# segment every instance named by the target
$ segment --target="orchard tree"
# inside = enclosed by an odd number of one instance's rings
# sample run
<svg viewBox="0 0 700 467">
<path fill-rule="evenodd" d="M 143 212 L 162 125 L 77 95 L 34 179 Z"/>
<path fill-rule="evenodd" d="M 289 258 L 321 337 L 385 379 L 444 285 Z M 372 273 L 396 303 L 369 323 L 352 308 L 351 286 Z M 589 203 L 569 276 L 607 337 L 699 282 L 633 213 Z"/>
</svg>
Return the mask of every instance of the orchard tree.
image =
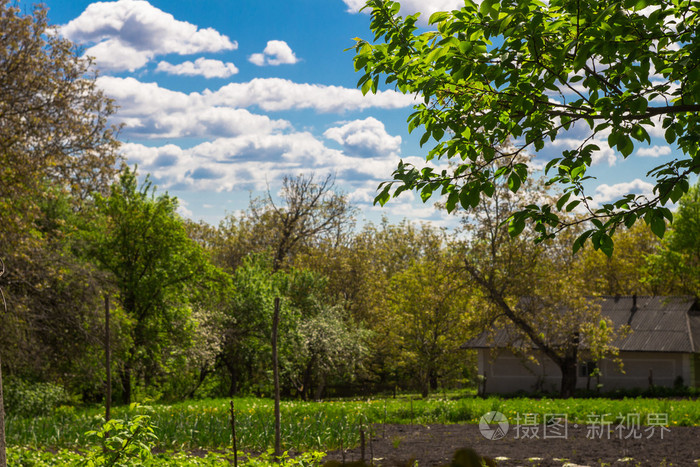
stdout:
<svg viewBox="0 0 700 467">
<path fill-rule="evenodd" d="M 585 282 L 585 290 L 588 295 L 645 295 L 656 294 L 657 290 L 653 286 L 648 270 L 649 258 L 657 253 L 661 247 L 661 240 L 650 230 L 649 226 L 640 223 L 634 225 L 630 229 L 624 228 L 617 232 L 615 238 L 615 248 L 612 256 L 607 256 L 601 250 L 586 249 L 580 252 L 577 258 L 579 273 Z"/>
<path fill-rule="evenodd" d="M 271 351 L 269 339 L 271 328 L 274 299 L 279 293 L 279 283 L 271 272 L 271 260 L 265 255 L 259 253 L 246 256 L 232 275 L 234 290 L 230 302 L 222 306 L 226 317 L 223 323 L 223 344 L 218 359 L 219 365 L 223 367 L 227 373 L 229 384 L 227 395 L 231 397 L 236 396 L 241 388 L 245 387 L 249 390 L 255 386 L 269 388 L 267 381 L 267 370 Z"/>
<path fill-rule="evenodd" d="M 371 29 L 378 43 L 356 39 L 355 68 L 364 72 L 358 83 L 364 93 L 377 91 L 382 78 L 403 93 L 415 94 L 420 102 L 407 122 L 409 131 L 422 128 L 421 146 L 433 140 L 425 161 L 446 159 L 456 163 L 445 171 L 400 162 L 391 181 L 383 183 L 375 202 L 382 204 L 406 190 L 417 190 L 425 201 L 434 193 L 446 196 L 446 208 L 452 212 L 458 204 L 469 211 L 490 198 L 502 180 L 514 193 L 520 190 L 531 166 L 518 158 L 526 152 L 539 151 L 572 128 L 588 133 L 579 146 L 562 152 L 546 165 L 547 185 L 561 189 L 555 199 L 524 205 L 510 215 L 510 235 L 519 234 L 529 222 L 541 241 L 574 224 L 586 225 L 572 246 L 575 251 L 590 239 L 594 247 L 610 255 L 613 249 L 612 234 L 622 225 L 629 227 L 642 218 L 660 238 L 672 216 L 667 203 L 678 201 L 689 188 L 689 177 L 700 172 L 698 145 L 700 138 L 700 59 L 695 51 L 700 45 L 697 35 L 700 13 L 693 2 L 670 2 L 663 0 L 553 0 L 545 3 L 508 0 L 467 1 L 460 10 L 433 13 L 429 21 L 436 29 L 417 34 L 417 16 L 398 17 L 399 4 L 390 0 L 369 0 L 365 8 L 371 9 Z M 596 208 L 584 186 L 596 151 L 613 149 L 627 159 L 641 143 L 651 143 L 651 133 L 660 131 L 681 154 L 648 172 L 654 186 L 652 198 L 627 194 Z M 586 216 L 572 218 L 565 215 L 578 207 Z"/>
<path fill-rule="evenodd" d="M 229 261 L 234 267 L 242 262 L 242 251 L 265 251 L 272 256 L 272 274 L 292 267 L 295 256 L 308 247 L 320 242 L 342 237 L 344 231 L 351 227 L 353 220 L 353 211 L 344 196 L 334 192 L 334 178 L 330 175 L 319 181 L 314 180 L 314 175 L 301 175 L 294 177 L 284 176 L 281 192 L 282 204 L 276 203 L 269 189 L 266 198 L 253 200 L 248 211 L 237 225 L 229 229 L 235 236 L 228 253 Z M 279 382 L 279 370 L 277 348 L 277 337 L 281 305 L 279 296 L 275 298 L 271 332 L 273 377 L 275 386 L 275 455 L 281 454 L 280 439 Z"/>
<path fill-rule="evenodd" d="M 504 222 L 515 212 L 536 200 L 546 200 L 547 194 L 542 185 L 529 178 L 517 195 L 504 184 L 496 186 L 492 197 L 479 205 L 470 216 L 463 217 L 464 239 L 454 244 L 461 255 L 459 269 L 471 283 L 479 289 L 483 300 L 472 322 L 479 330 L 505 328 L 509 336 L 511 350 L 528 354 L 533 347 L 558 366 L 562 375 L 560 393 L 564 398 L 573 396 L 576 386 L 578 356 L 584 345 L 593 360 L 617 353 L 612 344 L 618 330 L 614 329 L 610 320 L 601 316 L 600 307 L 586 293 L 586 283 L 581 275 L 577 260 L 571 252 L 572 232 L 565 232 L 555 238 L 535 244 L 534 240 L 538 233 L 532 228 L 525 227 L 519 236 L 511 237 Z"/>
<path fill-rule="evenodd" d="M 332 378 L 346 382 L 353 380 L 358 373 L 367 352 L 368 332 L 354 324 L 341 304 L 332 306 L 317 301 L 313 309 L 313 315 L 302 320 L 299 326 L 300 348 L 299 354 L 295 355 L 298 371 L 292 376 L 303 399 L 308 401 L 313 391 L 314 399 L 320 400 L 328 380 Z"/>
<path fill-rule="evenodd" d="M 130 349 L 123 358 L 120 375 L 123 388 L 122 403 L 130 403 L 134 374 L 151 378 L 162 368 L 162 358 L 167 349 L 189 339 L 192 328 L 192 307 L 190 303 L 198 288 L 205 287 L 205 292 L 214 293 L 216 288 L 204 286 L 218 280 L 226 288 L 226 279 L 213 268 L 201 246 L 187 236 L 185 225 L 176 212 L 177 200 L 166 194 L 155 197 L 155 189 L 147 179 L 140 187 L 135 172 L 125 168 L 118 182 L 113 185 L 109 196 L 96 198 L 97 206 L 101 216 L 86 234 L 87 245 L 90 254 L 102 268 L 111 273 L 115 285 L 119 291 L 119 304 L 132 324 L 125 338 L 130 341 Z"/>
<path fill-rule="evenodd" d="M 392 340 L 396 343 L 400 365 L 404 367 L 419 380 L 422 397 L 427 397 L 430 391 L 437 391 L 439 379 L 457 374 L 466 362 L 465 356 L 458 350 L 467 338 L 466 315 L 468 308 L 469 293 L 465 289 L 464 283 L 450 268 L 450 258 L 442 257 L 437 259 L 425 259 L 414 262 L 411 266 L 392 277 L 389 302 L 390 312 L 387 325 Z"/>
</svg>

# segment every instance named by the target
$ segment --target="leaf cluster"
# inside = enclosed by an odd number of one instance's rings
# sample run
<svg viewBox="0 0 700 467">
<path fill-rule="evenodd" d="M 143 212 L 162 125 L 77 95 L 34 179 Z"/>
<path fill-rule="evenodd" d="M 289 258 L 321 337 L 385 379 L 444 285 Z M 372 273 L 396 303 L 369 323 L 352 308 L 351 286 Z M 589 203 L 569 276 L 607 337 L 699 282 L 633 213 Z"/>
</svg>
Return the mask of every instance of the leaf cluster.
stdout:
<svg viewBox="0 0 700 467">
<path fill-rule="evenodd" d="M 486 0 L 478 4 L 468 0 L 460 10 L 433 13 L 429 21 L 434 29 L 419 33 L 415 16 L 399 17 L 399 3 L 389 0 L 369 0 L 365 8 L 371 9 L 374 42 L 356 39 L 354 67 L 363 74 L 358 83 L 363 92 L 376 92 L 381 78 L 402 92 L 414 94 L 422 100 L 408 119 L 409 132 L 421 127 L 421 145 L 431 143 L 425 161 L 455 160 L 455 166 L 441 170 L 430 164 L 421 168 L 400 161 L 391 181 L 382 183 L 375 202 L 382 204 L 406 190 L 416 190 L 424 201 L 434 194 L 444 197 L 448 212 L 459 206 L 469 211 L 492 196 L 496 185 L 503 181 L 515 193 L 529 174 L 529 166 L 518 159 L 527 152 L 539 151 L 574 127 L 588 131 L 588 135 L 577 148 L 565 150 L 546 165 L 547 185 L 562 187 L 557 201 L 534 203 L 512 214 L 511 235 L 519 234 L 527 223 L 532 224 L 541 241 L 574 224 L 589 223 L 573 245 L 574 251 L 589 241 L 610 256 L 613 248 L 612 236 L 617 228 L 643 220 L 660 238 L 672 216 L 667 204 L 677 202 L 689 188 L 688 177 L 700 172 L 697 147 L 700 103 L 696 27 L 700 17 L 691 1 L 637 0 L 518 2 L 511 0 Z M 647 174 L 656 183 L 652 199 L 630 194 L 596 207 L 584 188 L 595 153 L 605 144 L 627 158 L 639 143 L 650 143 L 650 133 L 661 126 L 667 142 L 676 146 L 684 156 L 660 165 Z M 581 209 L 586 215 L 572 222 L 565 214 Z"/>
</svg>

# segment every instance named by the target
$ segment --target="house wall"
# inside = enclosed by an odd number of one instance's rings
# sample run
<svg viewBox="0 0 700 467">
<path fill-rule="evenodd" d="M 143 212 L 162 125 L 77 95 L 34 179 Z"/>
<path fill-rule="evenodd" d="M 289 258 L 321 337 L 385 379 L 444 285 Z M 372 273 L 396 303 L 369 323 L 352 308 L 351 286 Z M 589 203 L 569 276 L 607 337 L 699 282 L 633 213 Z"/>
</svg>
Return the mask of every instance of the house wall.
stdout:
<svg viewBox="0 0 700 467">
<path fill-rule="evenodd" d="M 621 352 L 623 365 L 622 372 L 616 362 L 605 360 L 599 363 L 601 374 L 600 378 L 588 378 L 579 376 L 577 380 L 577 388 L 582 389 L 588 388 L 595 389 L 600 382 L 602 391 L 608 391 L 618 389 L 649 388 L 650 369 L 654 386 L 672 387 L 678 376 L 682 377 L 685 385 L 692 385 L 698 377 L 696 372 L 691 373 L 691 365 L 696 361 L 692 355 L 677 353 L 627 352 Z M 534 354 L 539 364 L 528 361 L 502 349 L 493 354 L 487 349 L 478 349 L 478 360 L 479 374 L 486 376 L 484 389 L 486 393 L 512 393 L 520 391 L 531 392 L 539 390 L 550 392 L 558 392 L 561 385 L 561 371 L 549 358 L 538 352 Z"/>
<path fill-rule="evenodd" d="M 500 350 L 494 355 L 487 349 L 478 349 L 478 356 L 479 374 L 486 376 L 485 393 L 512 393 L 520 391 L 531 392 L 539 390 L 550 392 L 558 392 L 561 385 L 561 373 L 559 369 L 550 359 L 539 353 L 535 355 L 539 364 L 528 361 L 508 351 Z"/>
<path fill-rule="evenodd" d="M 644 389 L 650 387 L 650 382 L 655 386 L 672 387 L 679 376 L 683 379 L 683 385 L 693 385 L 693 377 L 691 370 L 692 355 L 679 353 L 645 352 L 620 352 L 623 364 L 622 371 L 613 361 L 603 361 L 600 366 L 603 376 L 600 382 L 604 384 L 603 390 L 638 388 Z"/>
<path fill-rule="evenodd" d="M 691 357 L 691 369 L 690 371 L 691 375 L 691 379 L 690 379 L 695 387 L 700 387 L 700 354 L 693 354 Z"/>
</svg>

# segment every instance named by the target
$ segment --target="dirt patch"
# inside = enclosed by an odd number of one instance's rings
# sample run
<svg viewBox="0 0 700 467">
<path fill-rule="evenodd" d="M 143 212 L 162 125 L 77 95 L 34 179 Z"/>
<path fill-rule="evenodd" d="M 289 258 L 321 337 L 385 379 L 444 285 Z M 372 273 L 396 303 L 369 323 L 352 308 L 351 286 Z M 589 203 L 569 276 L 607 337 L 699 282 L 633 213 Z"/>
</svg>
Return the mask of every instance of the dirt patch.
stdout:
<svg viewBox="0 0 700 467">
<path fill-rule="evenodd" d="M 365 445 L 365 461 L 374 458 L 374 464 L 389 466 L 407 466 L 417 461 L 419 467 L 448 465 L 457 449 L 472 448 L 480 455 L 494 459 L 497 466 L 561 466 L 568 463 L 589 466 L 700 466 L 700 427 L 673 427 L 664 429 L 663 434 L 660 427 L 655 427 L 654 431 L 643 427 L 636 431 L 611 430 L 608 437 L 606 432 L 592 431 L 590 427 L 571 424 L 561 427 L 554 433 L 555 437 L 550 432 L 545 439 L 542 432 L 528 433 L 511 429 L 502 439 L 490 440 L 482 435 L 478 425 L 468 424 L 436 425 L 374 425 L 373 436 L 367 438 Z M 335 460 L 348 463 L 361 460 L 361 447 L 350 450 L 329 452 L 325 460 Z M 525 439 L 524 434 L 538 436 Z"/>
</svg>

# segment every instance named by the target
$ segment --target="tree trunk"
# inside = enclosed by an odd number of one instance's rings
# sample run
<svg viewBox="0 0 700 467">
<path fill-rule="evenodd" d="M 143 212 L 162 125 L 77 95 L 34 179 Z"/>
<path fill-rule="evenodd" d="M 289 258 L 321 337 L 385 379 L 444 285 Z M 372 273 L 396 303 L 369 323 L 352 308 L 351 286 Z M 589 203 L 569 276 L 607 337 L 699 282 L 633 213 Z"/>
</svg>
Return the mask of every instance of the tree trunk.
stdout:
<svg viewBox="0 0 700 467">
<path fill-rule="evenodd" d="M 420 378 L 421 394 L 422 398 L 427 398 L 429 394 L 430 390 L 430 381 L 429 372 L 426 371 L 426 372 L 421 375 Z"/>
<path fill-rule="evenodd" d="M 195 396 L 194 395 L 197 390 L 202 384 L 206 377 L 210 372 L 209 368 L 205 366 L 205 367 L 200 368 L 200 372 L 198 380 L 193 389 L 188 392 L 186 396 L 185 394 L 185 399 L 191 399 Z"/>
<path fill-rule="evenodd" d="M 566 358 L 560 366 L 562 374 L 560 396 L 564 398 L 574 397 L 577 380 L 577 363 L 576 359 Z"/>
<path fill-rule="evenodd" d="M 7 467 L 6 452 L 5 430 L 5 426 L 4 422 L 5 418 L 4 405 L 4 401 L 2 379 L 2 362 L 0 358 L 0 467 Z"/>
<path fill-rule="evenodd" d="M 229 392 L 228 396 L 233 397 L 237 394 L 238 384 L 238 373 L 236 370 L 235 365 L 227 359 L 225 364 L 230 373 L 231 379 L 229 387 Z"/>
<path fill-rule="evenodd" d="M 120 371 L 120 377 L 122 385 L 121 403 L 128 406 L 131 402 L 131 381 L 132 371 L 130 365 L 126 364 Z"/>
<path fill-rule="evenodd" d="M 438 377 L 437 372 L 435 369 L 431 369 L 429 373 L 429 379 L 430 389 L 433 391 L 437 391 L 438 387 Z"/>
<path fill-rule="evenodd" d="M 322 373 L 322 375 L 320 375 L 318 384 L 316 388 L 315 397 L 315 401 L 320 401 L 323 395 L 323 392 L 325 388 L 325 377 Z"/>
<path fill-rule="evenodd" d="M 315 364 L 315 356 L 316 355 L 312 356 L 305 369 L 304 372 L 301 391 L 302 400 L 307 401 L 309 400 L 313 384 L 313 368 Z"/>
</svg>

